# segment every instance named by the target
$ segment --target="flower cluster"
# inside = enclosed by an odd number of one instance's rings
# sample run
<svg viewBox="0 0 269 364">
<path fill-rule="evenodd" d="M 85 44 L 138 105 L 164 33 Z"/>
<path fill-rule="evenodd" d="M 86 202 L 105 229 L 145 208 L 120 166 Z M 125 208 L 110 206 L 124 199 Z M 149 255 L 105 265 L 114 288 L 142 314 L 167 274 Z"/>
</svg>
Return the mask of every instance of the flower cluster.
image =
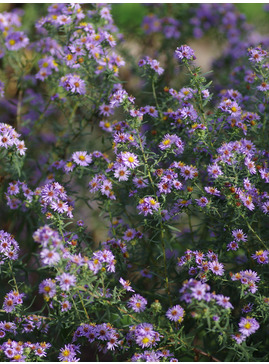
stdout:
<svg viewBox="0 0 269 364">
<path fill-rule="evenodd" d="M 22 156 L 26 155 L 25 154 L 26 149 L 24 141 L 19 139 L 20 135 L 16 131 L 11 125 L 3 123 L 0 123 L 0 151 L 12 149 L 10 150 L 15 150 L 18 155 Z"/>
<path fill-rule="evenodd" d="M 51 361 L 108 360 L 112 358 L 130 361 L 188 361 L 267 360 L 269 340 L 264 334 L 269 316 L 267 274 L 269 256 L 267 220 L 269 215 L 269 159 L 268 142 L 269 38 L 255 33 L 232 4 L 155 4 L 139 5 L 147 14 L 143 21 L 144 37 L 137 43 L 141 30 L 135 30 L 124 40 L 113 20 L 113 4 L 49 4 L 42 7 L 42 17 L 32 26 L 24 26 L 22 8 L 0 13 L 0 31 L 2 35 L 0 97 L 2 122 L 0 126 L 0 152 L 3 162 L 0 168 L 1 194 L 6 200 L 1 209 L 3 229 L 15 233 L 21 248 L 10 233 L 0 230 L 0 272 L 3 277 L 3 296 L 0 313 L 0 361 Z M 224 45 L 212 67 L 219 72 L 207 73 L 195 63 L 197 53 L 191 46 L 178 44 L 177 39 L 199 38 L 205 33 L 209 41 L 215 29 L 222 37 Z M 134 41 L 136 47 L 125 46 L 129 40 Z M 45 342 L 50 335 L 56 338 L 52 343 Z M 12 120 L 14 127 L 4 122 Z M 250 339 L 252 347 L 245 344 Z"/>
<path fill-rule="evenodd" d="M 161 340 L 161 335 L 156 331 L 154 329 L 153 325 L 144 322 L 140 324 L 135 326 L 130 327 L 130 339 L 135 341 L 141 348 L 150 348 L 157 345 L 157 342 Z"/>
<path fill-rule="evenodd" d="M 232 304 L 230 302 L 230 297 L 225 296 L 221 294 L 210 293 L 210 286 L 207 284 L 197 280 L 191 278 L 183 284 L 183 287 L 182 287 L 179 292 L 183 295 L 181 295 L 181 300 L 185 301 L 187 303 L 191 303 L 194 299 L 198 301 L 203 301 L 208 302 L 212 301 L 217 303 L 216 304 L 226 309 L 232 309 L 234 308 Z"/>
<path fill-rule="evenodd" d="M 231 274 L 231 279 L 234 281 L 240 281 L 246 289 L 248 289 L 249 292 L 254 293 L 258 290 L 256 283 L 260 281 L 260 277 L 258 276 L 257 272 L 253 271 L 249 269 L 250 270 L 241 271 L 237 273 L 233 274 Z"/>
<path fill-rule="evenodd" d="M 24 297 L 24 293 L 20 293 L 16 291 L 10 291 L 9 293 L 5 295 L 4 300 L 3 306 L 3 310 L 8 313 L 15 311 L 17 306 L 22 304 L 23 302 L 22 298 Z"/>
<path fill-rule="evenodd" d="M 254 333 L 258 330 L 260 326 L 257 320 L 253 318 L 249 317 L 244 318 L 243 316 L 240 320 L 239 325 L 239 333 L 231 336 L 238 344 L 240 344 L 247 339 L 246 338 L 253 334 Z"/>
<path fill-rule="evenodd" d="M 99 349 L 105 352 L 107 350 L 114 350 L 120 345 L 119 336 L 118 332 L 109 324 L 104 323 L 102 324 L 83 324 L 78 327 L 75 332 L 73 336 L 73 342 L 78 341 L 80 337 L 85 337 L 91 344 L 95 341 L 100 343 Z"/>
<path fill-rule="evenodd" d="M 1 261 L 0 259 L 0 264 L 3 264 L 6 260 L 10 259 L 11 260 L 16 260 L 18 257 L 19 250 L 19 246 L 17 242 L 12 235 L 2 230 L 0 230 L 0 250 L 1 256 L 0 254 Z"/>
</svg>

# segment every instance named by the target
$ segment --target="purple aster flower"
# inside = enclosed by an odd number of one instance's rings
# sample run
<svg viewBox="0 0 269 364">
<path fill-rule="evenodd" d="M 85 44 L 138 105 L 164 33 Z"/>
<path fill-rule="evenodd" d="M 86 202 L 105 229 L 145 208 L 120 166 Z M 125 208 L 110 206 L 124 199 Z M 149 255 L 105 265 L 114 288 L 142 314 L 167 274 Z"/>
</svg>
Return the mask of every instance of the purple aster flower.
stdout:
<svg viewBox="0 0 269 364">
<path fill-rule="evenodd" d="M 124 165 L 127 167 L 132 169 L 138 166 L 139 164 L 138 157 L 133 153 L 127 152 L 123 152 L 125 153 L 121 153 L 121 157 Z"/>
<path fill-rule="evenodd" d="M 23 303 L 22 297 L 25 295 L 20 293 L 16 291 L 10 291 L 4 298 L 3 306 L 3 310 L 8 313 L 9 313 L 15 310 L 18 305 Z"/>
<path fill-rule="evenodd" d="M 18 258 L 19 248 L 19 246 L 17 242 L 12 236 L 12 235 L 8 233 L 3 230 L 0 230 L 0 258 L 4 260 L 8 259 L 15 260 Z"/>
<path fill-rule="evenodd" d="M 60 79 L 60 81 L 59 85 L 65 88 L 66 90 L 71 92 L 74 93 L 82 94 L 82 95 L 86 93 L 85 81 L 81 79 L 78 75 L 68 74 L 67 74 Z"/>
<path fill-rule="evenodd" d="M 255 162 L 253 161 L 248 157 L 246 157 L 244 163 L 247 167 L 250 173 L 252 174 L 256 174 L 256 171 Z"/>
<path fill-rule="evenodd" d="M 181 176 L 185 179 L 185 181 L 189 179 L 193 179 L 193 178 L 197 177 L 198 174 L 197 169 L 196 167 L 192 166 L 183 165 L 181 168 L 181 173 L 180 171 Z"/>
<path fill-rule="evenodd" d="M 29 43 L 29 41 L 28 37 L 26 37 L 24 33 L 20 31 L 15 31 L 17 32 L 10 32 L 5 39 L 5 44 L 8 50 L 15 51 L 16 51 L 21 48 L 25 48 Z"/>
<path fill-rule="evenodd" d="M 209 165 L 207 169 L 208 172 L 211 177 L 215 179 L 219 177 L 221 175 L 223 175 L 223 173 L 220 168 L 217 164 L 212 164 L 214 165 Z"/>
<path fill-rule="evenodd" d="M 133 240 L 136 236 L 136 230 L 134 229 L 127 229 L 125 232 L 125 233 L 123 237 L 123 238 L 125 241 L 129 241 Z"/>
<path fill-rule="evenodd" d="M 254 63 L 258 63 L 262 62 L 265 57 L 267 56 L 267 52 L 260 47 L 254 47 L 256 48 L 252 48 L 248 49 L 249 57 L 250 55 L 249 60 Z"/>
<path fill-rule="evenodd" d="M 238 343 L 236 344 L 241 344 L 242 342 L 246 340 L 246 336 L 243 335 L 239 333 L 238 333 L 234 335 L 231 335 L 231 337 Z"/>
<path fill-rule="evenodd" d="M 103 104 L 99 107 L 99 111 L 100 115 L 103 115 L 108 117 L 109 116 L 113 114 L 114 112 L 113 108 L 109 105 Z"/>
<path fill-rule="evenodd" d="M 114 176 L 120 181 L 127 181 L 129 177 L 130 173 L 130 169 L 129 171 L 126 166 L 122 165 L 118 165 L 120 166 L 115 166 Z"/>
<path fill-rule="evenodd" d="M 169 309 L 168 310 L 166 313 L 166 317 L 167 316 L 169 320 L 181 323 L 182 322 L 185 311 L 184 310 L 180 305 L 176 305 Z"/>
<path fill-rule="evenodd" d="M 61 303 L 61 311 L 64 312 L 65 312 L 71 309 L 72 306 L 70 302 L 66 300 L 62 302 Z"/>
<path fill-rule="evenodd" d="M 175 54 L 177 57 L 181 62 L 185 60 L 195 60 L 196 58 L 196 57 L 193 50 L 188 46 L 187 45 L 183 45 L 179 47 L 178 46 L 175 52 Z"/>
<path fill-rule="evenodd" d="M 239 246 L 237 242 L 235 241 L 233 241 L 227 244 L 227 251 L 233 250 L 234 251 L 238 250 Z"/>
<path fill-rule="evenodd" d="M 232 304 L 228 301 L 230 301 L 230 297 L 226 297 L 222 295 L 215 295 L 214 297 L 216 300 L 217 304 L 225 308 L 225 309 L 229 309 L 229 308 L 233 309 L 234 308 Z"/>
<path fill-rule="evenodd" d="M 45 265 L 49 265 L 50 266 L 55 265 L 59 262 L 60 258 L 60 254 L 54 250 L 50 250 L 45 248 L 41 251 L 40 255 L 42 259 L 42 261 Z"/>
<path fill-rule="evenodd" d="M 201 198 L 197 199 L 194 200 L 198 203 L 196 204 L 201 207 L 205 207 L 208 203 L 209 202 L 207 198 L 203 196 Z"/>
<path fill-rule="evenodd" d="M 213 187 L 204 187 L 205 191 L 210 194 L 216 196 L 220 196 L 220 191 L 217 189 Z"/>
<path fill-rule="evenodd" d="M 265 250 L 258 250 L 260 251 L 256 251 L 251 257 L 256 260 L 259 264 L 268 264 L 269 262 L 269 251 L 267 250 L 263 251 Z"/>
<path fill-rule="evenodd" d="M 162 181 L 158 183 L 158 188 L 161 194 L 162 193 L 167 194 L 171 192 L 172 191 L 171 189 L 172 185 L 171 181 Z"/>
<path fill-rule="evenodd" d="M 233 230 L 232 233 L 233 236 L 237 242 L 243 241 L 243 242 L 247 241 L 247 238 L 246 233 L 245 235 L 241 229 L 236 229 L 238 230 Z"/>
<path fill-rule="evenodd" d="M 73 161 L 78 165 L 83 166 L 88 166 L 92 161 L 92 156 L 87 154 L 87 153 L 88 152 L 84 151 L 73 152 L 72 157 Z"/>
<path fill-rule="evenodd" d="M 137 177 L 134 177 L 133 180 L 134 185 L 138 188 L 143 188 L 147 187 L 149 182 L 148 183 L 148 179 L 141 178 Z"/>
<path fill-rule="evenodd" d="M 269 214 L 269 201 L 266 202 L 262 204 L 262 209 L 261 207 L 262 211 L 266 214 Z"/>
<path fill-rule="evenodd" d="M 158 112 L 154 106 L 146 106 L 146 110 L 149 115 L 155 118 L 159 117 L 158 116 Z"/>
<path fill-rule="evenodd" d="M 209 262 L 208 266 L 211 271 L 215 274 L 220 276 L 224 274 L 224 269 L 223 264 L 219 263 L 218 261 L 214 260 L 213 262 Z"/>
<path fill-rule="evenodd" d="M 207 285 L 202 283 L 198 281 L 197 282 L 195 286 L 191 288 L 192 293 L 192 297 L 193 297 L 198 300 L 204 299 L 206 293 L 207 287 Z"/>
<path fill-rule="evenodd" d="M 128 280 L 126 281 L 122 278 L 120 278 L 119 281 L 125 290 L 128 291 L 135 292 L 132 288 L 129 281 Z"/>
<path fill-rule="evenodd" d="M 60 349 L 60 353 L 58 357 L 59 361 L 64 362 L 71 362 L 78 361 L 77 357 L 76 359 L 77 352 L 79 352 L 79 346 L 77 345 L 71 344 L 67 344 L 62 348 Z"/>
<path fill-rule="evenodd" d="M 70 287 L 75 286 L 76 280 L 76 276 L 68 273 L 64 273 L 59 276 L 56 277 L 56 280 L 59 281 L 60 287 L 63 291 L 69 291 L 70 289 Z"/>
<path fill-rule="evenodd" d="M 133 309 L 136 312 L 141 312 L 145 310 L 147 304 L 147 300 L 145 298 L 138 294 L 134 294 L 129 300 L 127 304 L 129 308 Z"/>
<path fill-rule="evenodd" d="M 42 281 L 39 286 L 39 293 L 44 295 L 45 298 L 51 298 L 55 296 L 56 294 L 56 285 L 55 280 L 50 279 L 46 279 Z"/>
<path fill-rule="evenodd" d="M 239 325 L 239 329 L 240 333 L 247 337 L 249 336 L 258 330 L 260 326 L 257 320 L 249 317 L 245 318 L 242 317 L 240 320 Z"/>
<path fill-rule="evenodd" d="M 265 82 L 262 82 L 261 85 L 257 86 L 257 89 L 261 91 L 265 91 L 264 92 L 269 90 L 269 84 Z"/>
<path fill-rule="evenodd" d="M 251 312 L 253 308 L 253 304 L 251 303 L 247 303 L 249 304 L 244 305 L 242 309 L 242 311 L 243 313 L 247 313 Z"/>
</svg>

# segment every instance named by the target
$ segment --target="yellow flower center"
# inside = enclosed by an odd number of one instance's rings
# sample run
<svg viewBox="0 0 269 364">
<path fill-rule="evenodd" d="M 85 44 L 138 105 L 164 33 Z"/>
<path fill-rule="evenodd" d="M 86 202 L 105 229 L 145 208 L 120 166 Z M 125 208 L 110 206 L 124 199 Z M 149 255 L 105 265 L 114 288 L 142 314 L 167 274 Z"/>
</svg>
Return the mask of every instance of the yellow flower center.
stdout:
<svg viewBox="0 0 269 364">
<path fill-rule="evenodd" d="M 62 354 L 62 355 L 66 357 L 70 355 L 70 351 L 67 349 L 63 351 Z"/>
<path fill-rule="evenodd" d="M 17 42 L 13 39 L 12 39 L 8 41 L 10 42 L 9 43 L 11 46 L 15 44 Z"/>
<path fill-rule="evenodd" d="M 167 145 L 170 144 L 170 139 L 167 139 L 163 141 L 163 145 Z"/>
<path fill-rule="evenodd" d="M 145 337 L 142 339 L 142 343 L 145 344 L 146 344 L 151 340 L 149 338 Z"/>
<path fill-rule="evenodd" d="M 130 163 L 134 162 L 134 157 L 130 156 L 128 159 L 128 160 Z"/>
</svg>

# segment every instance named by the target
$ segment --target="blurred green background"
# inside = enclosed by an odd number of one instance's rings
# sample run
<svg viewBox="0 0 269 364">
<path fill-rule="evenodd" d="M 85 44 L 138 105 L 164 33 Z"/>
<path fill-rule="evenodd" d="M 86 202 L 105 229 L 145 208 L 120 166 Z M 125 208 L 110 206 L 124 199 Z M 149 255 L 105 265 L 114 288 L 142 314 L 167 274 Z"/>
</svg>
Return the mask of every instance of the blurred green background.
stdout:
<svg viewBox="0 0 269 364">
<path fill-rule="evenodd" d="M 143 4 L 137 3 L 122 3 L 120 4 L 112 4 L 112 13 L 115 21 L 120 30 L 126 34 L 139 31 L 139 30 L 143 17 L 149 13 L 148 7 Z M 265 12 L 263 9 L 265 4 L 261 3 L 240 3 L 234 4 L 241 13 L 245 14 L 248 21 L 249 22 L 255 25 L 258 31 L 263 32 L 267 31 L 269 27 L 269 12 Z M 24 28 L 26 30 L 34 26 L 35 19 L 44 13 L 49 4 L 41 3 L 27 3 L 23 4 L 7 3 L 0 3 L 0 12 L 12 10 L 10 9 L 19 7 L 25 9 L 24 22 Z"/>
</svg>

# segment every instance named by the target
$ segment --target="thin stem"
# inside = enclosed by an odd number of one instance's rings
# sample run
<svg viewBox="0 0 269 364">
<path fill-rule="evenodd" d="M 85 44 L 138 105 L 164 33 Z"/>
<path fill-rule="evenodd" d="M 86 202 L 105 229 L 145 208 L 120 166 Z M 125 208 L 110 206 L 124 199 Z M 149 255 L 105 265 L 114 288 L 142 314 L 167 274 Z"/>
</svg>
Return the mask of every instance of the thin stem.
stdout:
<svg viewBox="0 0 269 364">
<path fill-rule="evenodd" d="M 257 238 L 262 244 L 265 248 L 267 251 L 268 249 L 266 245 L 256 232 L 254 230 L 251 226 L 247 220 L 248 219 L 246 219 L 243 217 L 248 227 Z"/>
<path fill-rule="evenodd" d="M 78 310 L 75 302 L 72 295 L 70 295 L 72 301 L 78 316 L 79 320 L 81 320 L 81 318 Z"/>
<path fill-rule="evenodd" d="M 12 267 L 9 261 L 8 263 L 12 277 L 14 284 L 16 288 L 16 291 L 19 292 L 19 291 L 15 277 L 13 272 Z"/>
<path fill-rule="evenodd" d="M 192 225 L 191 220 L 190 213 L 188 213 L 188 221 L 191 234 L 192 245 L 193 243 L 194 245 L 194 239 Z"/>
<path fill-rule="evenodd" d="M 167 264 L 165 248 L 164 233 L 164 229 L 162 221 L 160 221 L 161 235 L 161 240 L 163 256 L 164 269 L 166 286 L 167 295 L 168 295 L 170 304 L 171 306 L 171 296 L 170 292 L 168 276 L 167 269 Z M 154 184 L 147 161 L 141 139 L 139 134 L 139 143 L 140 147 L 148 174 L 148 177 L 151 183 L 154 194 L 156 197 L 157 203 L 158 201 L 158 196 L 156 196 L 155 188 Z"/>
<path fill-rule="evenodd" d="M 161 223 L 161 239 L 163 255 L 164 267 L 165 279 L 167 295 L 168 295 L 170 306 L 172 306 L 171 296 L 170 291 L 168 275 L 167 268 L 167 262 L 165 249 L 164 234 L 164 230 L 162 222 Z"/>
<path fill-rule="evenodd" d="M 16 122 L 16 129 L 19 130 L 20 128 L 21 118 L 22 102 L 22 97 L 23 93 L 21 89 L 19 92 L 18 99 L 17 109 Z"/>
<path fill-rule="evenodd" d="M 86 316 L 89 322 L 90 322 L 90 318 L 86 309 L 84 303 L 80 294 L 81 293 L 78 293 L 80 300 L 81 303 L 84 310 Z"/>
<path fill-rule="evenodd" d="M 152 89 L 155 102 L 157 109 L 159 113 L 160 117 L 162 117 L 162 111 L 160 109 L 157 98 L 155 87 L 154 79 L 152 79 Z"/>
</svg>

